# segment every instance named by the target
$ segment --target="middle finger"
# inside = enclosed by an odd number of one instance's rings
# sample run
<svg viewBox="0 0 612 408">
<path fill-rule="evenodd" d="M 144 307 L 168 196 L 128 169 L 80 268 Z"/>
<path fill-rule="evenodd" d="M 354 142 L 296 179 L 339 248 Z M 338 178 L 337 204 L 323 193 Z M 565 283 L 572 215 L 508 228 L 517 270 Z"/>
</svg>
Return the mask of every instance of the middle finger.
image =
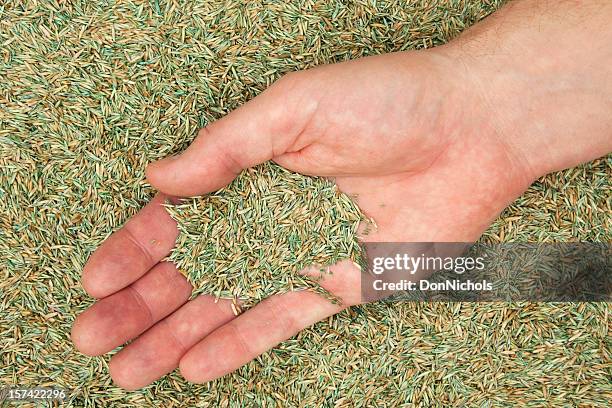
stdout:
<svg viewBox="0 0 612 408">
<path fill-rule="evenodd" d="M 187 301 L 192 291 L 192 287 L 185 278 L 172 263 L 162 262 L 153 267 L 147 274 L 127 287 L 111 295 L 100 300 L 76 318 L 71 336 L 77 348 L 86 355 L 99 355 L 109 351 L 139 335 L 158 321 L 172 312 Z"/>
</svg>

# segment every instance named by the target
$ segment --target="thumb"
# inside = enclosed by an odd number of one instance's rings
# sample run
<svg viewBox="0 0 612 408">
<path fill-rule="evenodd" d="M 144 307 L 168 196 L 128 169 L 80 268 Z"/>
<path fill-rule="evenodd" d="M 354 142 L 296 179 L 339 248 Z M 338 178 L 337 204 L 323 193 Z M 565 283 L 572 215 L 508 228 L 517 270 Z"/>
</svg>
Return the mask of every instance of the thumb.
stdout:
<svg viewBox="0 0 612 408">
<path fill-rule="evenodd" d="M 148 181 L 161 192 L 175 196 L 192 196 L 214 191 L 228 184 L 244 169 L 258 164 L 290 151 L 297 137 L 305 128 L 316 107 L 316 101 L 298 107 L 304 99 L 304 87 L 297 86 L 299 74 L 292 73 L 283 77 L 263 93 L 227 115 L 200 130 L 196 139 L 182 154 L 160 160 L 149 165 L 146 171 Z"/>
</svg>

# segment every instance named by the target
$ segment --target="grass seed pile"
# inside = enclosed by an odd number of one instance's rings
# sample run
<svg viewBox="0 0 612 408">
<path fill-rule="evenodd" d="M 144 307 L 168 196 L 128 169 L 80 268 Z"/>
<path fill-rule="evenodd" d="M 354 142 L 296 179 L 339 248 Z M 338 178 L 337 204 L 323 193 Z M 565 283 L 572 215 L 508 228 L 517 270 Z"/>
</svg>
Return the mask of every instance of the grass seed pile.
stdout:
<svg viewBox="0 0 612 408">
<path fill-rule="evenodd" d="M 229 186 L 206 196 L 193 198 L 177 206 L 169 205 L 167 209 L 178 224 L 179 234 L 176 246 L 169 258 L 194 286 L 194 294 L 205 293 L 218 297 L 234 299 L 238 305 L 249 307 L 271 295 L 296 290 L 309 290 L 319 293 L 335 303 L 342 301 L 318 285 L 318 280 L 331 271 L 326 267 L 344 259 L 361 262 L 361 251 L 357 237 L 359 223 L 366 220 L 350 197 L 340 192 L 332 181 L 321 178 L 304 176 L 288 171 L 273 163 L 269 162 L 244 171 Z M 300 273 L 304 268 L 313 266 L 320 273 L 305 275 Z"/>
<path fill-rule="evenodd" d="M 114 0 L 92 1 L 20 0 L 0 2 L 0 289 L 0 385 L 53 385 L 74 390 L 64 404 L 68 407 L 102 407 L 389 406 L 606 406 L 612 398 L 610 386 L 610 307 L 606 304 L 468 304 L 373 304 L 351 308 L 304 331 L 231 374 L 206 385 L 188 384 L 176 372 L 139 391 L 127 392 L 114 386 L 108 374 L 108 356 L 86 357 L 74 350 L 68 335 L 75 316 L 93 303 L 80 286 L 81 269 L 94 249 L 152 198 L 154 191 L 145 183 L 144 170 L 147 163 L 185 149 L 200 128 L 254 97 L 284 73 L 313 66 L 393 51 L 424 48 L 442 44 L 501 5 L 496 0 L 338 1 L 242 1 Z M 608 157 L 540 179 L 499 217 L 483 238 L 492 241 L 610 241 L 612 159 Z"/>
</svg>

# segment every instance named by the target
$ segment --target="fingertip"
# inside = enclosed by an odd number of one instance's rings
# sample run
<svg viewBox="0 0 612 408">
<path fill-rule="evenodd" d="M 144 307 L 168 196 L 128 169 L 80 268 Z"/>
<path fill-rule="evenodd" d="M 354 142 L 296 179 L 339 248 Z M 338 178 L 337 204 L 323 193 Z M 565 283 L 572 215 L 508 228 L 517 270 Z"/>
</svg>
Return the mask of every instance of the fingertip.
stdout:
<svg viewBox="0 0 612 408">
<path fill-rule="evenodd" d="M 179 362 L 179 371 L 182 377 L 189 382 L 196 383 L 198 382 L 193 368 L 192 365 L 188 359 L 182 358 Z"/>
<path fill-rule="evenodd" d="M 86 293 L 92 297 L 96 299 L 100 299 L 110 294 L 108 290 L 103 286 L 103 282 L 96 278 L 95 267 L 91 265 L 91 259 L 85 266 L 82 273 L 81 283 Z"/>
<path fill-rule="evenodd" d="M 189 352 L 179 361 L 179 370 L 182 377 L 189 382 L 194 383 L 200 384 L 209 381 L 204 375 L 206 369 L 199 364 L 194 363 L 195 360 L 191 358 L 188 358 Z"/>
<path fill-rule="evenodd" d="M 118 353 L 109 361 L 109 373 L 114 383 L 119 387 L 129 391 L 133 391 L 148 384 L 146 383 L 139 382 L 137 373 L 131 372 L 129 364 L 125 364 L 126 359 L 122 357 L 122 353 Z"/>
<path fill-rule="evenodd" d="M 149 164 L 145 170 L 145 174 L 148 182 L 157 190 L 167 195 L 177 197 L 189 197 L 198 195 L 208 191 L 205 182 L 209 178 L 193 175 L 193 164 L 179 160 L 179 156 L 171 156 Z"/>
<path fill-rule="evenodd" d="M 172 173 L 169 168 L 170 164 L 177 160 L 178 156 L 170 156 L 165 158 L 148 164 L 145 170 L 145 175 L 149 183 L 158 190 L 168 194 L 175 195 L 171 192 L 168 192 L 166 187 L 172 187 L 172 181 L 168 182 L 168 178 L 171 177 Z"/>
<path fill-rule="evenodd" d="M 77 350 L 83 354 L 90 356 L 97 356 L 103 354 L 103 350 L 101 353 L 97 348 L 91 346 L 96 344 L 95 339 L 92 338 L 90 330 L 86 330 L 86 322 L 87 318 L 85 311 L 75 319 L 70 335 L 71 340 Z"/>
<path fill-rule="evenodd" d="M 126 270 L 129 266 L 120 258 L 109 256 L 109 252 L 114 253 L 116 241 L 116 234 L 107 240 L 108 245 L 99 249 L 93 253 L 83 269 L 81 277 L 81 283 L 83 288 L 87 294 L 96 299 L 102 299 L 116 292 L 131 283 L 127 281 L 118 286 L 117 284 L 120 280 L 117 276 L 117 272 Z M 120 249 L 124 252 L 116 251 L 121 254 L 129 253 L 130 249 L 120 246 Z"/>
<path fill-rule="evenodd" d="M 85 291 L 94 298 L 104 298 L 126 287 L 140 278 L 169 253 L 173 247 L 178 233 L 176 223 L 164 209 L 158 205 L 160 198 L 155 199 L 144 208 L 122 228 L 111 235 L 104 242 L 90 257 L 83 269 L 81 282 Z"/>
</svg>

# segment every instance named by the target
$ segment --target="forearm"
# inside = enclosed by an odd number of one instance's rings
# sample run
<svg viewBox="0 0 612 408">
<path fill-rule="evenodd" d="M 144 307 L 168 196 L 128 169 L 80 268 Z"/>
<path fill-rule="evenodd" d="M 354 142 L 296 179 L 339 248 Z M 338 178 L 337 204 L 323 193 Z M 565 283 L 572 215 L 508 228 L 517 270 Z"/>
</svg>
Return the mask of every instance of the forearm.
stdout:
<svg viewBox="0 0 612 408">
<path fill-rule="evenodd" d="M 482 111 L 491 115 L 481 119 L 490 125 L 495 136 L 500 138 L 524 163 L 530 177 L 536 178 L 549 172 L 577 165 L 612 152 L 612 1 L 560 1 L 522 0 L 509 3 L 501 10 L 463 34 L 445 48 L 461 65 L 467 75 L 471 76 L 480 89 L 475 90 L 482 97 L 477 101 L 486 105 Z"/>
</svg>

